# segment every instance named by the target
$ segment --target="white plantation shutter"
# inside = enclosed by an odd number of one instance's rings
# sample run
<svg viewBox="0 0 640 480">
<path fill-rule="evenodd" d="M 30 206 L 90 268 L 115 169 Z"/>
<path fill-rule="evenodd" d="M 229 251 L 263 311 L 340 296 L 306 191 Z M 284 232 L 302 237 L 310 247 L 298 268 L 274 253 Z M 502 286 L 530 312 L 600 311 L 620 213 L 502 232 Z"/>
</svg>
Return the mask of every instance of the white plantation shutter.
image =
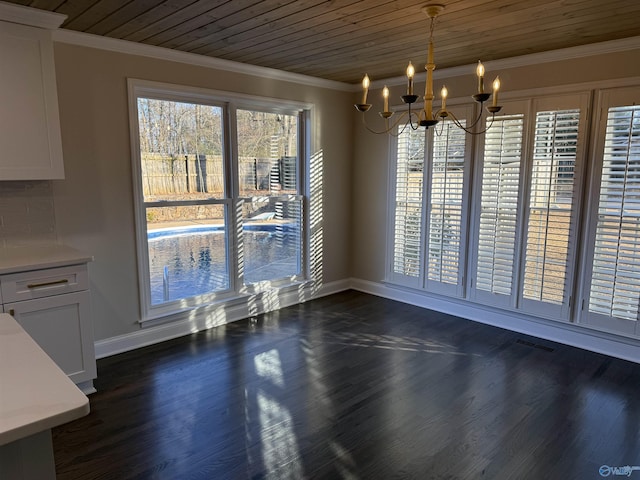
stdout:
<svg viewBox="0 0 640 480">
<path fill-rule="evenodd" d="M 429 179 L 430 183 L 428 228 L 427 237 L 427 267 L 426 280 L 428 289 L 440 291 L 443 289 L 437 284 L 461 285 L 463 267 L 461 263 L 463 243 L 463 195 L 465 180 L 466 133 L 458 128 L 450 121 L 445 121 L 437 128 L 442 128 L 441 133 L 432 135 L 432 155 Z M 449 291 L 455 294 L 455 289 Z"/>
<path fill-rule="evenodd" d="M 514 280 L 514 264 L 515 260 L 518 208 L 524 115 L 515 114 L 498 117 L 485 135 L 484 153 L 480 202 L 479 227 L 476 263 L 475 290 L 505 296 L 511 296 Z"/>
<path fill-rule="evenodd" d="M 399 136 L 397 140 L 396 172 L 395 185 L 395 206 L 392 261 L 392 274 L 417 279 L 421 278 L 422 256 L 421 250 L 422 234 L 423 184 L 425 137 L 424 127 L 414 131 L 410 128 L 406 128 Z"/>
<path fill-rule="evenodd" d="M 528 207 L 523 288 L 522 298 L 558 305 L 568 304 L 569 293 L 567 284 L 570 253 L 573 253 L 574 232 L 573 208 L 574 190 L 580 120 L 580 109 L 537 112 L 532 156 L 531 177 Z"/>
<path fill-rule="evenodd" d="M 596 314 L 605 322 L 592 322 L 609 327 L 639 333 L 637 326 L 640 306 L 640 105 L 612 107 L 608 109 L 605 132 L 595 239 L 588 306 L 589 314 Z"/>
</svg>

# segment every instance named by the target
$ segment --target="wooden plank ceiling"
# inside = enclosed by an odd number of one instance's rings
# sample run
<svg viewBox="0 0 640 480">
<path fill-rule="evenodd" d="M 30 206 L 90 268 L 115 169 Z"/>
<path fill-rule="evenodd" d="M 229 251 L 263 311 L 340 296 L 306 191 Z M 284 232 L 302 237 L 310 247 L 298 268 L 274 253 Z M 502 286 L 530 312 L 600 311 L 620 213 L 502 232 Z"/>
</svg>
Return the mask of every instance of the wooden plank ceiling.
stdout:
<svg viewBox="0 0 640 480">
<path fill-rule="evenodd" d="M 132 41 L 350 83 L 357 83 L 366 71 L 373 80 L 402 75 L 410 59 L 418 68 L 425 62 L 429 20 L 420 10 L 428 2 L 424 0 L 8 0 L 15 3 L 68 15 L 62 27 L 66 29 Z M 442 68 L 475 63 L 479 59 L 485 61 L 640 35 L 640 0 L 440 0 L 445 6 L 444 12 L 438 17 L 434 37 L 437 68 Z"/>
</svg>

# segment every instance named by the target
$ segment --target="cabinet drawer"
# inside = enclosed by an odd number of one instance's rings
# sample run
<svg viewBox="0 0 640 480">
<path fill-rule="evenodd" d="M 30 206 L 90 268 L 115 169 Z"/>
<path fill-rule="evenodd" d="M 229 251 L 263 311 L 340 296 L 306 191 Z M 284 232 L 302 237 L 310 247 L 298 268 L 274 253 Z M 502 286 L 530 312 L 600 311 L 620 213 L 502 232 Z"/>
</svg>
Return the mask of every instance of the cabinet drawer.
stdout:
<svg viewBox="0 0 640 480">
<path fill-rule="evenodd" d="M 4 303 L 28 300 L 84 290 L 88 290 L 88 276 L 87 267 L 83 264 L 57 268 L 2 275 L 0 282 L 0 287 Z"/>
</svg>

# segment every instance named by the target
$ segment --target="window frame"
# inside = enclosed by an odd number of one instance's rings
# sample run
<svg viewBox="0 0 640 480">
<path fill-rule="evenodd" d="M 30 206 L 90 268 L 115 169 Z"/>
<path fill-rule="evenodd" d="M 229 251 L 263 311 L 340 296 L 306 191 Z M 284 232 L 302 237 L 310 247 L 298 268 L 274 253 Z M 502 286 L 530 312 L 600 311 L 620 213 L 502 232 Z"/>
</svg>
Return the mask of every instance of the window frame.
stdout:
<svg viewBox="0 0 640 480">
<path fill-rule="evenodd" d="M 520 248 L 523 236 L 522 227 L 522 205 L 525 188 L 523 188 L 525 181 L 527 143 L 528 139 L 526 133 L 529 127 L 529 106 L 526 100 L 512 100 L 503 102 L 503 106 L 497 118 L 515 115 L 523 115 L 522 122 L 522 135 L 520 147 L 521 154 L 518 177 L 518 202 L 515 215 L 514 250 L 512 265 L 512 287 L 510 295 L 503 295 L 482 290 L 477 288 L 478 254 L 478 244 L 482 205 L 481 198 L 482 194 L 485 139 L 484 135 L 478 137 L 475 152 L 473 191 L 472 207 L 471 224 L 472 239 L 469 243 L 469 281 L 468 298 L 475 302 L 498 307 L 512 309 L 516 308 L 517 293 L 520 289 L 519 266 L 521 261 Z"/>
<path fill-rule="evenodd" d="M 592 127 L 593 135 L 592 142 L 591 169 L 589 183 L 590 201 L 586 201 L 587 209 L 584 230 L 585 246 L 581 260 L 579 297 L 578 298 L 579 305 L 576 316 L 576 322 L 592 328 L 619 333 L 626 335 L 640 336 L 640 318 L 635 321 L 604 315 L 589 311 L 589 305 L 595 246 L 597 233 L 599 204 L 606 137 L 606 133 L 609 108 L 634 104 L 640 104 L 640 89 L 636 86 L 603 89 L 598 91 Z"/>
<path fill-rule="evenodd" d="M 432 187 L 431 183 L 433 163 L 433 141 L 434 129 L 432 128 L 423 132 L 425 148 L 423 152 L 421 201 L 420 214 L 420 239 L 419 256 L 420 268 L 418 276 L 414 277 L 394 271 L 395 252 L 396 212 L 398 157 L 398 134 L 393 134 L 389 143 L 390 172 L 389 176 L 388 217 L 385 281 L 392 284 L 424 290 L 430 284 L 430 292 L 444 294 L 451 296 L 464 297 L 467 275 L 467 261 L 469 222 L 468 220 L 470 204 L 468 195 L 463 195 L 461 208 L 460 243 L 458 252 L 461 263 L 458 273 L 458 280 L 456 284 L 446 284 L 433 280 L 429 280 L 425 272 L 428 264 L 428 239 L 430 224 L 429 216 L 424 214 L 431 208 L 431 197 Z M 474 146 L 473 138 L 466 136 L 465 143 L 463 182 L 463 190 L 468 190 L 471 184 L 472 165 Z M 475 105 L 465 104 L 457 100 L 449 101 L 449 111 L 455 114 L 457 118 L 468 123 L 473 117 L 476 110 Z M 419 111 L 419 103 L 415 108 Z"/>
<path fill-rule="evenodd" d="M 127 79 L 129 107 L 129 118 L 136 241 L 138 286 L 140 302 L 140 323 L 156 320 L 189 311 L 208 304 L 223 302 L 237 302 L 264 291 L 304 283 L 310 278 L 309 267 L 309 166 L 311 147 L 310 129 L 313 105 L 301 102 L 268 98 L 130 78 Z M 241 226 L 242 218 L 240 213 L 243 202 L 257 197 L 240 197 L 236 118 L 237 109 L 253 110 L 297 116 L 297 195 L 285 195 L 286 200 L 295 199 L 301 203 L 299 275 L 249 284 L 244 283 L 238 252 L 242 247 L 242 233 L 234 234 Z M 142 187 L 142 179 L 137 102 L 140 97 L 168 101 L 193 103 L 218 107 L 222 109 L 224 196 L 218 199 L 145 202 Z M 225 239 L 226 257 L 229 274 L 229 289 L 152 305 L 151 300 L 146 209 L 150 207 L 160 207 L 194 205 L 222 205 L 225 213 Z"/>
<path fill-rule="evenodd" d="M 523 204 L 522 234 L 520 274 L 517 303 L 517 309 L 524 311 L 534 311 L 538 315 L 564 321 L 570 321 L 577 298 L 578 261 L 580 254 L 580 241 L 582 237 L 582 233 L 579 228 L 583 214 L 583 202 L 589 150 L 588 146 L 591 111 L 591 93 L 583 91 L 570 94 L 551 95 L 533 99 L 529 125 L 529 132 L 530 144 L 526 154 L 526 175 L 525 196 L 526 204 Z M 569 227 L 572 234 L 569 239 L 568 250 L 566 262 L 566 276 L 564 280 L 564 289 L 567 294 L 561 304 L 556 304 L 525 298 L 524 291 L 528 234 L 527 230 L 531 212 L 530 203 L 533 174 L 533 167 L 535 142 L 536 116 L 538 112 L 553 110 L 569 110 L 578 109 L 580 113 L 574 172 L 574 179 Z"/>
<path fill-rule="evenodd" d="M 438 294 L 443 294 L 455 297 L 465 297 L 468 266 L 469 222 L 471 201 L 468 193 L 471 189 L 473 166 L 473 153 L 475 149 L 475 141 L 474 137 L 465 133 L 464 138 L 465 151 L 463 156 L 462 195 L 460 207 L 460 229 L 458 251 L 459 262 L 456 283 L 446 283 L 430 279 L 425 273 L 422 286 L 429 291 Z M 426 270 L 429 264 L 429 238 L 432 220 L 431 213 L 433 207 L 432 198 L 433 186 L 434 137 L 438 134 L 431 128 L 427 136 L 427 144 L 431 147 L 427 149 L 424 184 L 427 188 L 423 200 L 424 210 L 426 214 L 423 218 L 424 224 L 423 233 L 424 239 L 423 264 Z M 477 109 L 475 105 L 456 105 L 448 109 L 461 121 L 468 125 Z M 453 125 L 454 130 L 459 128 Z"/>
</svg>

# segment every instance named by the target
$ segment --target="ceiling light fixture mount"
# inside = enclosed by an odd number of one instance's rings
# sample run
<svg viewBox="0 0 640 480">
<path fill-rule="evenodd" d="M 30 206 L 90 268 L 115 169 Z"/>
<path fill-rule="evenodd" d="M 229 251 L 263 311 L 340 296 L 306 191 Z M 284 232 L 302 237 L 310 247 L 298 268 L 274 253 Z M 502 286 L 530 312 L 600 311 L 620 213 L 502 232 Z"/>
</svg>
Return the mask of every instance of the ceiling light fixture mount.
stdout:
<svg viewBox="0 0 640 480">
<path fill-rule="evenodd" d="M 496 77 L 492 85 L 492 94 L 484 91 L 484 80 L 485 70 L 483 64 L 479 61 L 476 70 L 476 74 L 478 78 L 478 92 L 472 96 L 474 101 L 480 104 L 479 114 L 469 126 L 464 126 L 446 106 L 448 91 L 444 84 L 441 90 L 441 105 L 439 110 L 433 113 L 433 71 L 435 71 L 433 37 L 436 18 L 441 14 L 445 7 L 441 4 L 428 4 L 422 7 L 422 11 L 430 20 L 430 30 L 427 56 L 425 93 L 423 97 L 424 103 L 423 109 L 418 113 L 412 110 L 412 104 L 416 103 L 419 97 L 413 93 L 413 82 L 415 70 L 410 61 L 406 71 L 407 79 L 407 93 L 401 96 L 402 102 L 408 106 L 408 111 L 402 113 L 395 123 L 389 126 L 389 119 L 396 113 L 389 109 L 389 90 L 386 85 L 383 89 L 383 111 L 378 114 L 385 119 L 385 130 L 378 132 L 370 128 L 366 123 L 364 114 L 373 106 L 367 102 L 368 91 L 370 86 L 370 78 L 365 74 L 362 82 L 363 92 L 362 102 L 354 105 L 357 110 L 362 113 L 363 123 L 370 132 L 378 134 L 393 134 L 393 130 L 407 117 L 403 130 L 409 125 L 414 131 L 421 127 L 429 128 L 446 119 L 451 119 L 456 126 L 473 135 L 485 133 L 491 126 L 496 115 L 502 108 L 497 104 L 500 85 L 499 77 Z M 479 131 L 474 129 L 483 117 L 483 106 L 493 96 L 492 104 L 485 108 L 491 115 L 491 122 L 484 129 Z"/>
</svg>

